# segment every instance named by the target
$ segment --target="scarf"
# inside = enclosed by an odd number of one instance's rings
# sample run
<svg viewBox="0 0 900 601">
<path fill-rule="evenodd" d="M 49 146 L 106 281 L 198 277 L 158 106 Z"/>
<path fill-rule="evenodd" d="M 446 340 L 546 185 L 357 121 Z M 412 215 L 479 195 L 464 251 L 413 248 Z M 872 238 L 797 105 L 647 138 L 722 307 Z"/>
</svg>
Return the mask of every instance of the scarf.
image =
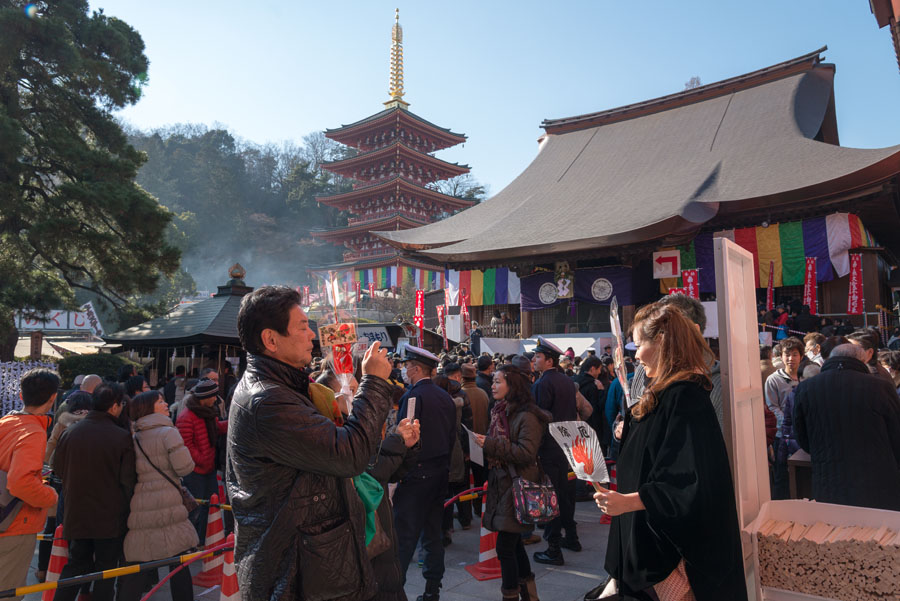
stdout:
<svg viewBox="0 0 900 601">
<path fill-rule="evenodd" d="M 494 438 L 502 438 L 509 439 L 509 427 L 507 413 L 507 402 L 505 399 L 496 401 L 491 411 L 491 418 L 487 436 Z M 488 458 L 488 467 L 502 467 L 502 462 L 492 458 Z"/>
<path fill-rule="evenodd" d="M 351 479 L 365 510 L 365 541 L 368 546 L 374 537 L 376 530 L 376 511 L 384 494 L 384 490 L 380 483 L 372 476 L 365 471 L 361 474 Z M 312 381 L 309 385 L 309 397 L 318 412 L 334 422 L 337 427 L 342 427 L 343 419 L 337 404 L 334 391 L 330 388 Z"/>
<path fill-rule="evenodd" d="M 201 404 L 199 400 L 195 398 L 193 394 L 189 394 L 185 403 L 185 407 L 193 412 L 198 417 L 204 420 L 209 440 L 211 447 L 215 448 L 218 433 L 217 420 L 218 413 L 215 406 L 205 406 Z"/>
</svg>

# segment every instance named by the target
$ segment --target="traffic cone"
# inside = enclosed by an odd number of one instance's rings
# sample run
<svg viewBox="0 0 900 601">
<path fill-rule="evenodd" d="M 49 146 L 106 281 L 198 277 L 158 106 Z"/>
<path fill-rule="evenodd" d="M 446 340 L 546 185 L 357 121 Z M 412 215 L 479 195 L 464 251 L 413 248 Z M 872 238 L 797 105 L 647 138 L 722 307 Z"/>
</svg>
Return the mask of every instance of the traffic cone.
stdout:
<svg viewBox="0 0 900 601">
<path fill-rule="evenodd" d="M 497 533 L 487 530 L 483 524 L 484 516 L 483 511 L 480 534 L 479 553 L 479 560 L 476 564 L 464 566 L 465 568 L 476 580 L 481 581 L 499 578 L 501 576 L 499 559 L 497 558 L 496 547 Z M 487 483 L 485 483 L 485 492 L 487 488 Z"/>
<path fill-rule="evenodd" d="M 209 557 L 203 560 L 202 570 L 191 579 L 194 585 L 208 588 L 221 583 L 224 559 L 221 554 Z M 206 536 L 205 548 L 212 548 L 219 545 L 224 539 L 224 527 L 221 507 L 217 507 L 218 501 L 218 496 L 213 494 L 210 499 L 210 506 Z"/>
<path fill-rule="evenodd" d="M 227 550 L 224 554 L 223 576 L 221 586 L 220 601 L 240 601 L 241 597 L 239 591 L 239 586 L 234 564 L 234 552 L 233 548 L 234 542 L 234 534 L 229 534 L 226 540 L 232 545 L 231 549 Z"/>
<path fill-rule="evenodd" d="M 608 488 L 612 491 L 617 490 L 616 471 L 616 462 L 607 460 L 607 466 L 610 479 Z M 603 514 L 600 520 L 599 524 L 611 524 L 611 518 L 608 514 Z"/>
<path fill-rule="evenodd" d="M 59 525 L 55 530 L 53 544 L 45 582 L 58 582 L 62 570 L 68 561 L 68 547 L 67 542 L 63 537 L 63 526 Z M 43 592 L 42 597 L 42 601 L 53 601 L 55 595 L 56 589 L 51 589 Z"/>
</svg>

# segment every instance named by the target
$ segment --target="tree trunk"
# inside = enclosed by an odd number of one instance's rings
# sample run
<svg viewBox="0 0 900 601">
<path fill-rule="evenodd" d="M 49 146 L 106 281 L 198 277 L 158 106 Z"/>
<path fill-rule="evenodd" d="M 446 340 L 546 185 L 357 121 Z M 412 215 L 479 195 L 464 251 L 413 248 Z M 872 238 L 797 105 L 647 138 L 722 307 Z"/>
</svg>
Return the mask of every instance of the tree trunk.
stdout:
<svg viewBox="0 0 900 601">
<path fill-rule="evenodd" d="M 14 361 L 14 353 L 18 340 L 19 333 L 15 325 L 14 317 L 11 316 L 6 323 L 0 322 L 0 362 Z"/>
</svg>

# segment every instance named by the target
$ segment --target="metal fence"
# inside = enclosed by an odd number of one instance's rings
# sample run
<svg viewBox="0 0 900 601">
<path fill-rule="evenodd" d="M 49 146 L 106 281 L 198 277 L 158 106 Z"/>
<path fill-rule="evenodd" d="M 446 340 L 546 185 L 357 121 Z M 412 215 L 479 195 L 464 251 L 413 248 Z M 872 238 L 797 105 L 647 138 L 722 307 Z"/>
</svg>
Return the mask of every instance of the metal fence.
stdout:
<svg viewBox="0 0 900 601">
<path fill-rule="evenodd" d="M 20 381 L 23 375 L 32 368 L 42 367 L 57 371 L 58 366 L 52 363 L 37 361 L 20 362 L 14 361 L 0 363 L 0 417 L 15 410 L 21 409 L 23 405 L 20 396 Z"/>
</svg>

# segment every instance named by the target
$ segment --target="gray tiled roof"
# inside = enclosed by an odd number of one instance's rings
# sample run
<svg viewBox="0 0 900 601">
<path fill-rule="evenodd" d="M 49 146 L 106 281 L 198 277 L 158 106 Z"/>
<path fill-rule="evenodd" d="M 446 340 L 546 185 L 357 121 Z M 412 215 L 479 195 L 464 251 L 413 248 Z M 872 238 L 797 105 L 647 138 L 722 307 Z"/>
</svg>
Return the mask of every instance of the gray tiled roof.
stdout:
<svg viewBox="0 0 900 601">
<path fill-rule="evenodd" d="M 533 162 L 509 185 L 492 198 L 447 219 L 414 229 L 376 233 L 396 246 L 446 264 L 456 264 L 550 257 L 557 253 L 574 252 L 645 242 L 688 238 L 719 213 L 747 206 L 756 210 L 777 209 L 787 203 L 808 203 L 827 193 L 858 189 L 900 174 L 900 146 L 878 149 L 847 148 L 814 140 L 827 115 L 833 92 L 834 67 L 823 64 L 792 74 L 702 100 L 635 117 L 547 136 Z"/>
</svg>

